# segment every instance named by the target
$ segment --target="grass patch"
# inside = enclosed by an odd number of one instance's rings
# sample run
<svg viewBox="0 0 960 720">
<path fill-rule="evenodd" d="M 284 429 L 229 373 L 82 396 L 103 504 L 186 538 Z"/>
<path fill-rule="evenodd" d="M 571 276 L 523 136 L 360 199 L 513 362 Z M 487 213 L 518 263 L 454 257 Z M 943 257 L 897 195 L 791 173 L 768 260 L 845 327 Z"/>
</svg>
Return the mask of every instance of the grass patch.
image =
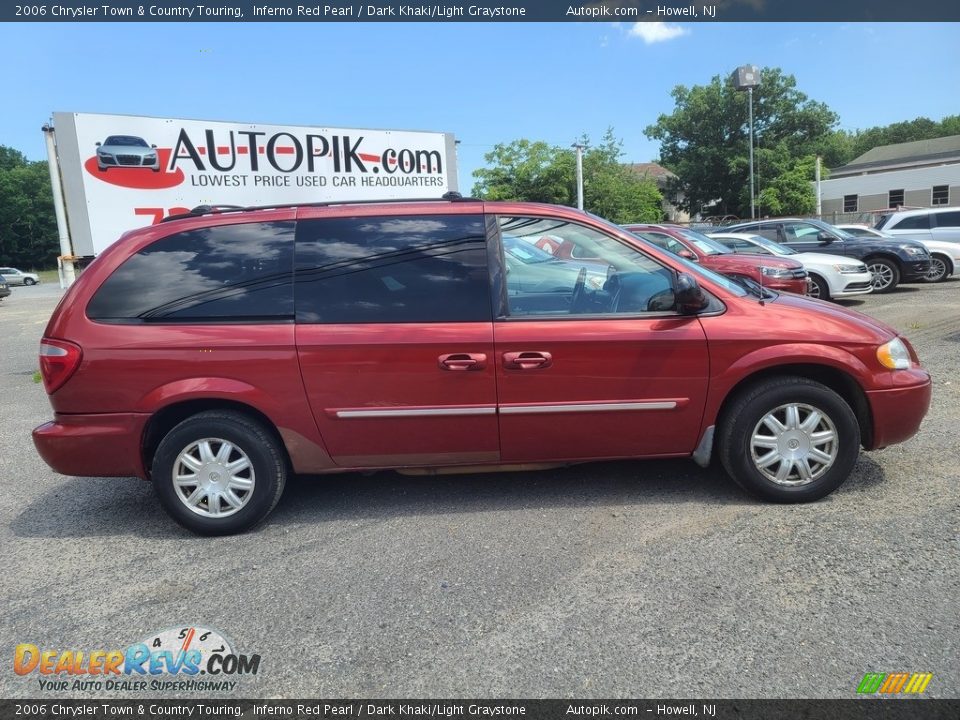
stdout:
<svg viewBox="0 0 960 720">
<path fill-rule="evenodd" d="M 50 283 L 59 284 L 59 277 L 57 268 L 50 270 L 36 271 L 40 278 L 41 283 Z"/>
<path fill-rule="evenodd" d="M 36 385 L 42 382 L 41 372 L 38 370 L 33 372 L 33 381 Z"/>
</svg>

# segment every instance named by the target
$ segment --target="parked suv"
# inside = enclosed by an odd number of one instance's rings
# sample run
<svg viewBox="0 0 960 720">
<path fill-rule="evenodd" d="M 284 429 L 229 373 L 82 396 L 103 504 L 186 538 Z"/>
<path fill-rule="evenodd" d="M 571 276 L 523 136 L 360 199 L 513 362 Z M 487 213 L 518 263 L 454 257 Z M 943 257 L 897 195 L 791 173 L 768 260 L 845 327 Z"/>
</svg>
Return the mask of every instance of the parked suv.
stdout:
<svg viewBox="0 0 960 720">
<path fill-rule="evenodd" d="M 900 237 L 915 239 L 960 242 L 960 207 L 940 207 L 898 211 L 882 216 L 875 227 L 888 234 Z"/>
<path fill-rule="evenodd" d="M 812 501 L 835 490 L 851 472 L 859 452 L 900 442 L 915 434 L 930 403 L 931 383 L 909 343 L 889 327 L 855 312 L 753 286 L 752 290 L 635 237 L 615 225 L 573 209 L 526 203 L 490 203 L 453 197 L 440 201 L 328 205 L 232 210 L 207 208 L 129 233 L 90 264 L 58 305 L 42 337 L 39 364 L 55 417 L 32 433 L 40 455 L 58 472 L 81 476 L 135 476 L 151 480 L 161 503 L 178 522 L 201 534 L 241 532 L 264 518 L 279 500 L 288 475 L 388 468 L 430 468 L 438 472 L 561 465 L 610 458 L 690 457 L 705 467 L 714 455 L 737 482 L 759 497 L 778 502 Z M 546 283 L 523 283 L 524 263 L 505 264 L 504 238 L 534 244 L 545 235 L 576 244 L 589 262 Z M 607 268 L 599 288 L 586 280 L 600 259 Z"/>
<path fill-rule="evenodd" d="M 739 255 L 719 242 L 693 230 L 674 226 L 642 224 L 625 226 L 629 231 L 658 246 L 681 257 L 699 263 L 703 266 L 737 280 L 745 278 L 761 286 L 781 291 L 805 294 L 809 291 L 807 270 L 797 260 L 780 257 L 749 255 Z"/>
<path fill-rule="evenodd" d="M 873 276 L 873 290 L 879 293 L 890 292 L 901 283 L 923 282 L 930 269 L 931 258 L 927 250 L 921 243 L 909 240 L 890 240 L 858 238 L 819 220 L 807 219 L 781 218 L 740 223 L 722 228 L 717 231 L 758 234 L 786 245 L 800 252 L 812 252 L 842 255 L 858 259 L 865 263 Z"/>
<path fill-rule="evenodd" d="M 3 275 L 9 285 L 20 285 L 31 286 L 39 283 L 39 274 L 25 272 L 11 267 L 0 267 L 0 275 Z"/>
</svg>

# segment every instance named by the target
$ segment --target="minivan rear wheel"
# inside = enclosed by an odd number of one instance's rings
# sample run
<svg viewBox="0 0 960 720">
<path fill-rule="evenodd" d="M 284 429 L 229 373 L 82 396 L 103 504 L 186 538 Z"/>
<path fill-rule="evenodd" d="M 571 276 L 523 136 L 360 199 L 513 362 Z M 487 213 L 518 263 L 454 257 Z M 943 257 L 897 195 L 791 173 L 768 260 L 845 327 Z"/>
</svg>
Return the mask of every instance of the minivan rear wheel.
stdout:
<svg viewBox="0 0 960 720">
<path fill-rule="evenodd" d="M 167 512 L 182 526 L 202 535 L 226 535 L 248 530 L 264 519 L 273 510 L 281 495 L 286 481 L 287 467 L 285 455 L 274 435 L 260 423 L 246 415 L 229 411 L 206 411 L 192 416 L 175 426 L 159 443 L 152 465 L 152 480 L 157 495 Z"/>
<path fill-rule="evenodd" d="M 732 478 L 748 492 L 765 500 L 787 503 L 806 502 L 819 499 L 834 491 L 849 475 L 859 454 L 860 432 L 855 414 L 843 398 L 826 386 L 803 377 L 783 377 L 763 381 L 740 395 L 725 412 L 718 439 L 721 463 Z"/>
</svg>

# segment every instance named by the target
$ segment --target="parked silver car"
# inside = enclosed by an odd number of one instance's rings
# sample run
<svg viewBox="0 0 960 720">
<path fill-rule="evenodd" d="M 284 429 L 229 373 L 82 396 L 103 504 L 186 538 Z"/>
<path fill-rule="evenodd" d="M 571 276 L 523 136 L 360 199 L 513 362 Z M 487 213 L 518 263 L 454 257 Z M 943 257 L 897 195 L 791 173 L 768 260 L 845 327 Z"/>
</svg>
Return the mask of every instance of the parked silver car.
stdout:
<svg viewBox="0 0 960 720">
<path fill-rule="evenodd" d="M 23 285 L 30 286 L 38 284 L 40 281 L 39 275 L 22 271 L 11 267 L 0 267 L 0 276 L 4 277 L 8 285 Z"/>
<path fill-rule="evenodd" d="M 112 167 L 121 167 L 147 168 L 159 173 L 160 167 L 156 146 L 148 144 L 143 138 L 123 135 L 113 135 L 107 137 L 103 143 L 97 143 L 97 161 L 99 170 L 106 171 Z"/>
</svg>

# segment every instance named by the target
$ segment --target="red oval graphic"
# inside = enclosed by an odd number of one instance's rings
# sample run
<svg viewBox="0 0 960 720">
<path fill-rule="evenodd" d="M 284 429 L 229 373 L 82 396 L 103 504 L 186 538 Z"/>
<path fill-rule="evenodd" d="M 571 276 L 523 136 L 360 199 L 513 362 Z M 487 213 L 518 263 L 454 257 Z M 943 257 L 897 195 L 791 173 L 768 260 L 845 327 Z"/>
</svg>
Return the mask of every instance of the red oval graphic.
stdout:
<svg viewBox="0 0 960 720">
<path fill-rule="evenodd" d="M 110 184 L 133 189 L 162 189 L 174 187 L 182 183 L 185 177 L 183 171 L 178 168 L 173 172 L 168 172 L 164 169 L 168 166 L 171 153 L 171 149 L 157 149 L 158 159 L 161 169 L 158 173 L 147 167 L 111 167 L 103 170 L 99 168 L 96 156 L 90 158 L 83 164 L 86 171 L 96 178 Z"/>
</svg>

